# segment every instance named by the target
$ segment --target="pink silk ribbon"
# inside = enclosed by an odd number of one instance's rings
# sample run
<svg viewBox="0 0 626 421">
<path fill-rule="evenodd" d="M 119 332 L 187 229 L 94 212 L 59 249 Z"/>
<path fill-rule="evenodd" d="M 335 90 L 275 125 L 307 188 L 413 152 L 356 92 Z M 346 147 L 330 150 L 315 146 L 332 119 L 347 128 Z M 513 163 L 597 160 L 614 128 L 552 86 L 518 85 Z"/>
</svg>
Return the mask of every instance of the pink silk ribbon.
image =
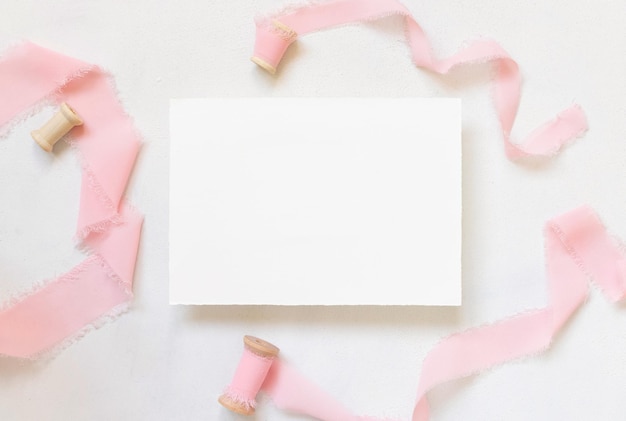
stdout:
<svg viewBox="0 0 626 421">
<path fill-rule="evenodd" d="M 414 63 L 419 67 L 441 74 L 446 74 L 456 66 L 490 62 L 495 70 L 493 96 L 494 103 L 503 135 L 506 155 L 512 160 L 528 156 L 549 156 L 558 152 L 564 144 L 585 132 L 588 128 L 584 112 L 578 105 L 574 105 L 559 113 L 557 117 L 534 130 L 522 143 L 512 142 L 511 132 L 520 101 L 521 76 L 518 65 L 499 44 L 492 40 L 479 40 L 471 43 L 452 56 L 444 59 L 437 59 L 433 54 L 426 35 L 405 6 L 395 0 L 340 0 L 319 3 L 288 10 L 268 18 L 258 19 L 256 23 L 256 36 L 253 57 L 255 61 L 271 71 L 276 69 L 289 45 L 299 36 L 336 26 L 352 23 L 369 21 L 393 15 L 398 15 L 404 17 L 407 38 Z"/>
<path fill-rule="evenodd" d="M 427 421 L 430 415 L 427 393 L 438 385 L 479 372 L 507 361 L 534 354 L 547 348 L 558 331 L 587 297 L 587 277 L 592 277 L 612 302 L 622 299 L 626 293 L 625 279 L 626 261 L 619 248 L 609 236 L 593 211 L 587 207 L 581 207 L 547 222 L 545 233 L 549 301 L 546 308 L 524 313 L 497 323 L 453 335 L 443 340 L 430 351 L 423 364 L 412 421 Z M 513 142 L 511 132 L 520 101 L 521 78 L 518 65 L 499 44 L 491 40 L 481 40 L 471 43 L 452 56 L 444 59 L 435 58 L 425 34 L 406 8 L 396 0 L 341 0 L 319 3 L 287 10 L 256 22 L 257 29 L 253 60 L 271 72 L 275 71 L 287 49 L 297 36 L 344 24 L 368 21 L 392 15 L 404 16 L 407 37 L 414 63 L 418 66 L 443 75 L 456 66 L 490 62 L 495 68 L 493 99 L 503 135 L 506 155 L 510 160 L 528 156 L 550 156 L 559 151 L 564 144 L 587 130 L 586 115 L 577 104 L 563 111 L 553 120 L 537 128 L 521 143 Z M 261 388 L 279 408 L 327 421 L 375 420 L 379 418 L 358 417 L 288 364 L 278 359 L 273 364 Z"/>
<path fill-rule="evenodd" d="M 34 288 L 23 297 L 9 302 L 0 310 L 0 355 L 21 358 L 34 358 L 78 337 L 104 318 L 119 313 L 128 305 L 132 297 L 132 284 L 143 218 L 126 203 L 123 197 L 141 142 L 131 120 L 119 102 L 109 76 L 96 66 L 54 52 L 31 43 L 26 43 L 13 47 L 0 61 L 0 128 L 10 126 L 34 111 L 38 104 L 68 102 L 84 120 L 84 125 L 74 128 L 71 133 L 73 146 L 80 156 L 82 171 L 82 179 L 77 227 L 77 238 L 91 253 L 84 261 L 63 275 Z"/>
<path fill-rule="evenodd" d="M 499 322 L 452 335 L 438 343 L 428 354 L 423 363 L 412 421 L 427 421 L 431 415 L 426 393 L 444 383 L 478 373 L 489 368 L 521 357 L 533 355 L 548 348 L 557 333 L 586 299 L 588 295 L 588 279 L 592 279 L 612 303 L 621 300 L 626 296 L 626 259 L 617 241 L 610 236 L 593 210 L 584 205 L 549 221 L 544 228 L 548 291 L 548 303 L 545 308 L 529 311 Z M 378 418 L 357 416 L 287 363 L 278 359 L 273 363 L 261 388 L 279 408 L 325 421 L 382 420 Z"/>
</svg>

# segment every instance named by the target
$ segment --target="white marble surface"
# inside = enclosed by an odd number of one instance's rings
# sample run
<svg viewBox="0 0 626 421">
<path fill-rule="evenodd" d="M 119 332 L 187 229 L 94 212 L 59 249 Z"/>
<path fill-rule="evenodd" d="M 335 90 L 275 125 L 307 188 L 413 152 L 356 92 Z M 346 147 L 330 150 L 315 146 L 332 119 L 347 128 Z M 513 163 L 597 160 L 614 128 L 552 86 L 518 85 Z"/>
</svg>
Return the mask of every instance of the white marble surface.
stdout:
<svg viewBox="0 0 626 421">
<path fill-rule="evenodd" d="M 33 365 L 0 359 L 0 417 L 3 421 L 74 420 L 241 420 L 216 404 L 216 398 L 231 377 L 241 350 L 241 336 L 250 332 L 280 345 L 284 356 L 359 413 L 410 417 L 422 359 L 435 342 L 452 332 L 496 320 L 518 311 L 542 306 L 546 303 L 542 234 L 544 220 L 585 202 L 596 208 L 612 232 L 626 239 L 626 183 L 626 99 L 626 37 L 623 27 L 626 3 L 619 1 L 556 0 L 551 2 L 433 1 L 406 2 L 441 55 L 453 53 L 465 40 L 482 36 L 497 39 L 520 64 L 525 81 L 519 116 L 514 132 L 522 135 L 575 100 L 587 110 L 591 128 L 586 136 L 548 164 L 526 167 L 506 161 L 489 95 L 487 66 L 458 70 L 446 79 L 426 73 L 412 66 L 399 20 L 392 18 L 307 36 L 290 50 L 278 77 L 270 77 L 248 61 L 254 36 L 253 16 L 284 4 L 279 0 L 81 1 L 4 0 L 0 18 L 0 30 L 14 37 L 30 39 L 50 48 L 102 65 L 115 75 L 120 96 L 146 139 L 128 194 L 146 216 L 132 312 L 88 336 L 52 360 Z M 463 98 L 464 208 L 463 306 L 459 308 L 386 308 L 172 307 L 167 304 L 168 100 L 173 97 L 275 96 L 447 96 Z M 431 394 L 435 420 L 613 420 L 624 419 L 626 379 L 626 307 L 609 305 L 595 289 L 584 307 L 572 319 L 549 352 L 440 388 Z M 0 142 L 1 207 L 0 232 L 0 294 L 7 295 L 28 287 L 33 280 L 60 273 L 82 256 L 71 249 L 78 170 L 72 151 L 60 149 L 55 157 L 41 156 L 33 145 L 15 142 L 31 128 L 23 126 Z M 256 420 L 302 420 L 262 403 Z"/>
</svg>

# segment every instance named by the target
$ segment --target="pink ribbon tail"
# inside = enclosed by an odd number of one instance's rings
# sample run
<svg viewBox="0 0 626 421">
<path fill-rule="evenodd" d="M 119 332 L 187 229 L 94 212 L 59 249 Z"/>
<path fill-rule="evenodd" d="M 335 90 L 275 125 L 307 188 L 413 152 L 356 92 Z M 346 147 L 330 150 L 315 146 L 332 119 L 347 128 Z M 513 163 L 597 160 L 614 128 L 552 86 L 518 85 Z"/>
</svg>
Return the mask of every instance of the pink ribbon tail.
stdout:
<svg viewBox="0 0 626 421">
<path fill-rule="evenodd" d="M 0 355 L 22 358 L 33 358 L 65 343 L 80 334 L 106 316 L 116 314 L 129 303 L 132 297 L 132 285 L 143 218 L 122 200 L 140 145 L 140 138 L 118 100 L 108 76 L 97 67 L 43 48 L 31 43 L 26 43 L 13 48 L 0 62 L 0 96 L 12 99 L 0 103 L 0 126 L 8 124 L 41 102 L 68 103 L 79 113 L 85 124 L 72 130 L 73 144 L 81 159 L 82 179 L 77 229 L 77 236 L 92 253 L 87 259 L 64 275 L 50 281 L 15 302 L 9 303 L 0 312 Z"/>
</svg>

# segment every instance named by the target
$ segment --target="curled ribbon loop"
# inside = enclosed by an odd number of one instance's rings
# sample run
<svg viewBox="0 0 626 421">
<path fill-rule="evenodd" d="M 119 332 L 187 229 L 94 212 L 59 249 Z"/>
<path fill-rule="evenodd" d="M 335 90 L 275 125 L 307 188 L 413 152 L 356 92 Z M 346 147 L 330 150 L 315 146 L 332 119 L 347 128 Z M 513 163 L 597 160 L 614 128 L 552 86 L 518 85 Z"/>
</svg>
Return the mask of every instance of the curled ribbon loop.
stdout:
<svg viewBox="0 0 626 421">
<path fill-rule="evenodd" d="M 22 358 L 33 358 L 79 336 L 104 317 L 119 313 L 128 305 L 132 297 L 132 283 L 143 218 L 126 203 L 123 197 L 140 145 L 140 138 L 118 100 L 108 76 L 100 68 L 43 48 L 30 42 L 13 47 L 0 62 L 0 97 L 11 99 L 0 103 L 0 128 L 9 126 L 30 112 L 41 102 L 68 103 L 83 117 L 84 125 L 74 129 L 72 145 L 81 158 L 82 178 L 77 228 L 77 237 L 85 247 L 93 252 L 85 260 L 67 273 L 34 289 L 24 297 L 5 304 L 0 311 L 0 355 Z"/>
<path fill-rule="evenodd" d="M 513 160 L 528 156 L 546 157 L 557 153 L 564 144 L 585 132 L 587 128 L 586 116 L 578 105 L 574 105 L 563 111 L 553 120 L 544 124 L 531 133 L 525 140 L 519 143 L 512 140 L 511 133 L 520 100 L 521 75 L 517 64 L 499 44 L 492 40 L 481 40 L 473 42 L 448 58 L 438 59 L 433 54 L 428 39 L 421 28 L 404 5 L 395 0 L 340 0 L 310 5 L 290 10 L 256 21 L 256 39 L 252 60 L 271 73 L 275 72 L 288 47 L 298 36 L 344 24 L 369 21 L 395 15 L 404 17 L 407 38 L 414 63 L 419 67 L 441 74 L 446 74 L 456 66 L 491 62 L 495 69 L 493 99 L 504 140 L 505 151 L 508 158 Z"/>
</svg>

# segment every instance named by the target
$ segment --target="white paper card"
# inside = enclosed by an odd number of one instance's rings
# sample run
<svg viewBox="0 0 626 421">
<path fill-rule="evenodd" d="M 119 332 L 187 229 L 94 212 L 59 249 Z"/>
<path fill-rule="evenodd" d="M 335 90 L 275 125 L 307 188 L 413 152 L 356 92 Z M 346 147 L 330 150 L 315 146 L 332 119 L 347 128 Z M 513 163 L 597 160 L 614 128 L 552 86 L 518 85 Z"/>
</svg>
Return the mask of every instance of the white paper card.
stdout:
<svg viewBox="0 0 626 421">
<path fill-rule="evenodd" d="M 171 100 L 170 107 L 171 154 L 170 163 L 170 304 L 372 305 L 461 305 L 461 107 L 459 99 L 228 98 Z"/>
</svg>

